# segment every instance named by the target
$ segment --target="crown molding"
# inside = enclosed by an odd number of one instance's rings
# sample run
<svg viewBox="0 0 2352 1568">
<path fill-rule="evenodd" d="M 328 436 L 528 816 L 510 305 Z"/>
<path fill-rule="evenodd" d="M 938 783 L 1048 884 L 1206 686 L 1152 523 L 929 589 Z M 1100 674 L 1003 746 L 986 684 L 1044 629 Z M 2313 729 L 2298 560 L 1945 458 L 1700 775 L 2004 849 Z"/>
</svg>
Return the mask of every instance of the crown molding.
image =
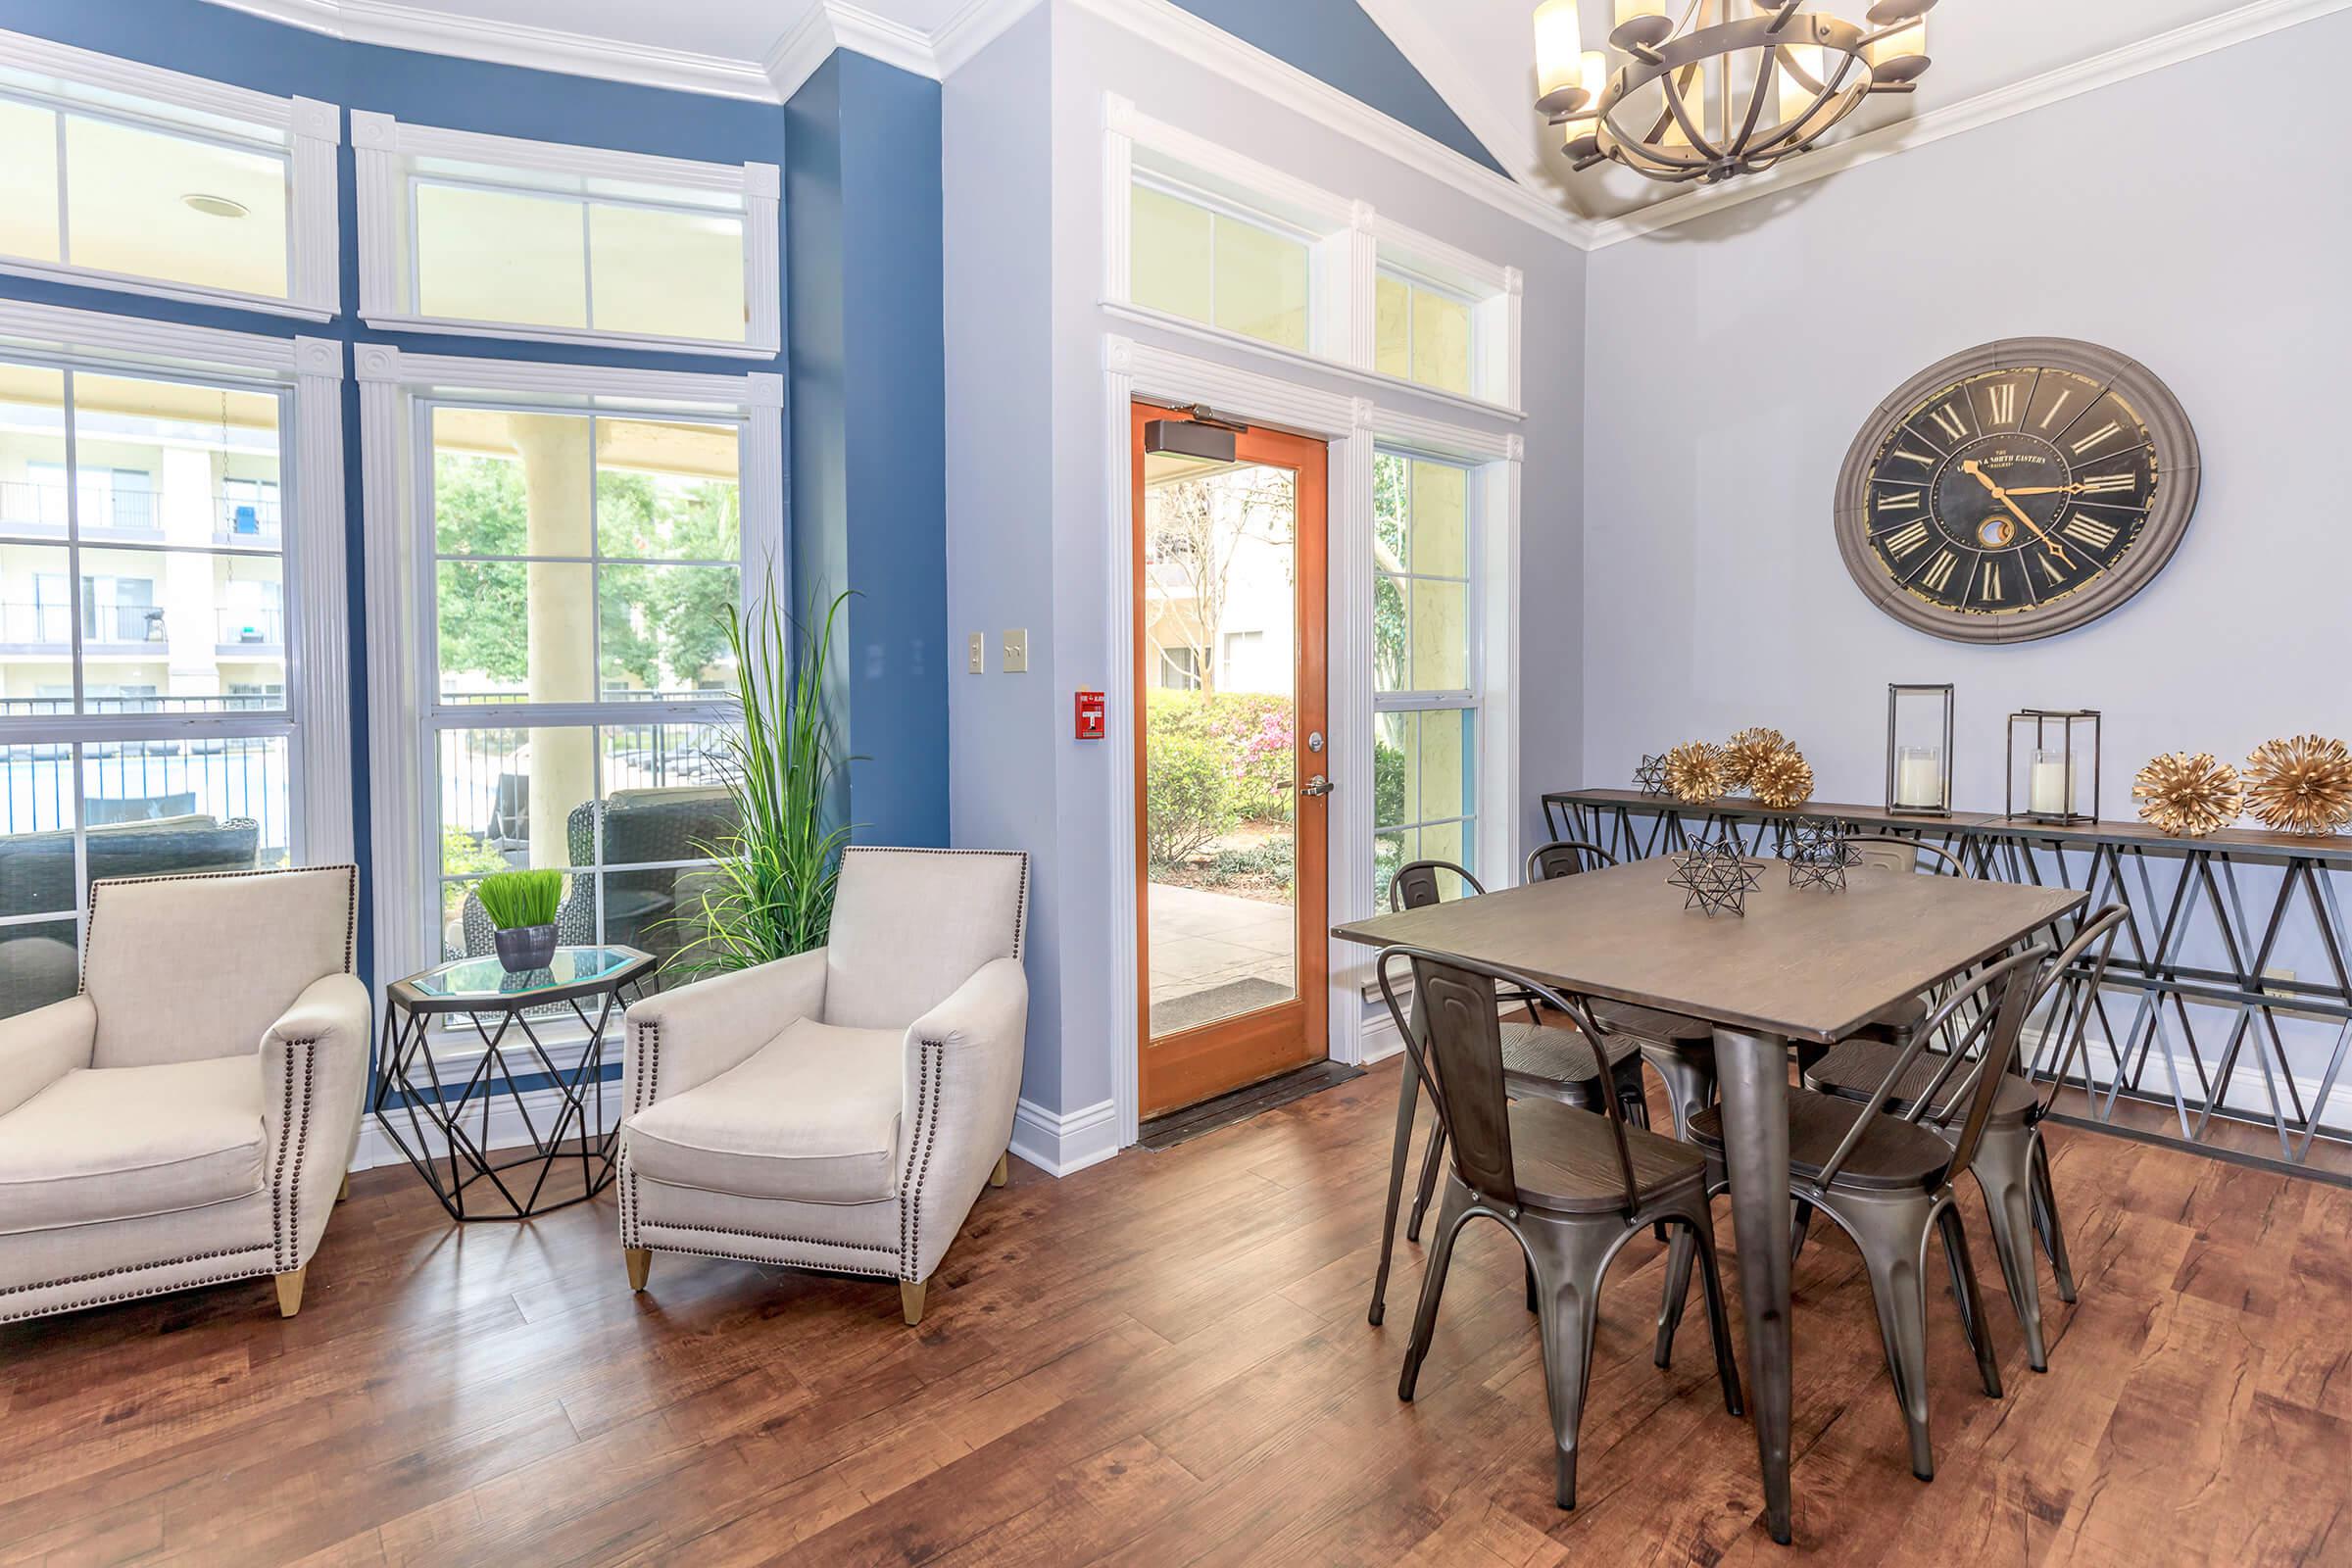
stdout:
<svg viewBox="0 0 2352 1568">
<path fill-rule="evenodd" d="M 210 0 L 215 4 L 349 41 L 679 91 L 770 102 L 775 94 L 757 63 L 471 17 L 381 0 Z"/>
<path fill-rule="evenodd" d="M 2254 0 L 2231 10 L 1957 102 L 1933 108 L 1911 119 L 1881 126 L 1783 164 L 1769 172 L 1721 187 L 1694 190 L 1644 209 L 1590 223 L 1588 249 L 1603 248 L 1923 146 L 2347 9 L 2352 0 Z"/>
</svg>

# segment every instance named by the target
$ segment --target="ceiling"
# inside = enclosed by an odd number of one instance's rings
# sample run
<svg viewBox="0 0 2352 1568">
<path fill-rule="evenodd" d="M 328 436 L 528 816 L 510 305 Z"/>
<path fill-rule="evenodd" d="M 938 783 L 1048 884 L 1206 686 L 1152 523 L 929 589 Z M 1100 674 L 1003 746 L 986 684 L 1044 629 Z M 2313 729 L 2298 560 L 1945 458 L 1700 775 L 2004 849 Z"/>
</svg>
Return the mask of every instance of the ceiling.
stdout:
<svg viewBox="0 0 2352 1568">
<path fill-rule="evenodd" d="M 918 69 L 955 64 L 951 41 L 976 20 L 1009 10 L 1005 0 L 565 0 L 560 8 L 549 0 L 219 0 L 240 8 L 340 31 L 365 14 L 409 46 L 469 54 L 494 40 L 555 63 L 573 52 L 584 63 L 555 67 L 608 74 L 595 63 L 620 45 L 640 62 L 649 79 L 758 96 L 791 85 L 836 42 Z M 1515 181 L 1581 220 L 1606 221 L 1682 196 L 1684 206 L 1636 222 L 1645 228 L 1686 215 L 1717 193 L 1655 184 L 1612 165 L 1575 175 L 1559 152 L 1560 135 L 1533 113 L 1532 0 L 1356 0 Z M 2074 72 L 2123 49 L 2163 64 L 2162 35 L 2235 15 L 2249 33 L 2300 19 L 2282 0 L 1947 0 L 1930 19 L 1930 53 L 1936 64 L 1913 95 L 1873 98 L 1833 141 L 1928 114 L 1995 111 L 2003 97 L 2033 98 L 2036 77 Z M 1828 172 L 1838 155 L 1815 152 L 1773 175 L 1730 187 L 1753 195 L 1771 183 Z M 1585 39 L 1596 45 L 1608 31 L 1613 0 L 1582 0 Z M 1816 8 L 1855 17 L 1868 0 L 1806 0 Z M 435 35 L 444 17 L 459 23 L 445 31 L 479 41 Z"/>
</svg>

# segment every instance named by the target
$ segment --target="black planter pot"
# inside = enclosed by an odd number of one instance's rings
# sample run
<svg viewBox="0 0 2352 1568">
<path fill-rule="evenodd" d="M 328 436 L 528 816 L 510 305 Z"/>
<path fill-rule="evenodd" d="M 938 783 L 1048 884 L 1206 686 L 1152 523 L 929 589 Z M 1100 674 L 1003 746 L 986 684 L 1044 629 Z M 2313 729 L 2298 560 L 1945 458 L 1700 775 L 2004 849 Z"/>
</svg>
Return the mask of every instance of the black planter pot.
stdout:
<svg viewBox="0 0 2352 1568">
<path fill-rule="evenodd" d="M 553 923 L 496 931 L 495 936 L 496 953 L 506 972 L 518 974 L 549 967 L 557 947 L 557 928 Z"/>
</svg>

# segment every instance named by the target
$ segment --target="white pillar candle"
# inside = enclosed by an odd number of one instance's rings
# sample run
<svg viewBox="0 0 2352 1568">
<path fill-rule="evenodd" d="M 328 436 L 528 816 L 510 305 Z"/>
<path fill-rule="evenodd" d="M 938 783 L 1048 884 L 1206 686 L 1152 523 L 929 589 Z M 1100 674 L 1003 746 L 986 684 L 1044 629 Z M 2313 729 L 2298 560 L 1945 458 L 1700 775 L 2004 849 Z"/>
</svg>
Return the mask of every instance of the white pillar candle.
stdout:
<svg viewBox="0 0 2352 1568">
<path fill-rule="evenodd" d="M 2030 787 L 2031 809 L 2038 815 L 2064 815 L 2071 811 L 2066 760 L 2060 753 L 2036 752 L 2033 760 Z"/>
<path fill-rule="evenodd" d="M 1904 807 L 1940 808 L 1943 805 L 1941 755 L 1938 750 L 1924 748 L 1903 748 L 1899 754 L 1894 804 Z"/>
</svg>

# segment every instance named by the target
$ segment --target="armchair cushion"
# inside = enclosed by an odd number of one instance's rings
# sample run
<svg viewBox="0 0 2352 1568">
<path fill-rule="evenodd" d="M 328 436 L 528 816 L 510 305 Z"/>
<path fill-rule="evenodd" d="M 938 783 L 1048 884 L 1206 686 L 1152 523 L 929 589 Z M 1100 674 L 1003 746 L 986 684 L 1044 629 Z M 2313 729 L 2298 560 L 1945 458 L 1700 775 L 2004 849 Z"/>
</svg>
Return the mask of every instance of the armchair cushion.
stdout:
<svg viewBox="0 0 2352 1568">
<path fill-rule="evenodd" d="M 624 1135 L 630 1167 L 651 1181 L 742 1197 L 845 1204 L 887 1200 L 895 1195 L 905 1096 L 904 1034 L 899 1029 L 852 1029 L 799 1019 L 738 1064 L 629 1118 Z"/>
<path fill-rule="evenodd" d="M 0 1235 L 174 1212 L 255 1194 L 263 1189 L 263 1076 L 257 1056 L 248 1055 L 138 1067 L 73 1070 L 0 1119 Z"/>
<path fill-rule="evenodd" d="M 996 959 L 1021 957 L 1026 903 L 1027 856 L 1015 852 L 852 847 L 844 852 L 829 935 L 824 1020 L 844 1028 L 904 1028 L 952 995 L 984 965 Z"/>
</svg>

